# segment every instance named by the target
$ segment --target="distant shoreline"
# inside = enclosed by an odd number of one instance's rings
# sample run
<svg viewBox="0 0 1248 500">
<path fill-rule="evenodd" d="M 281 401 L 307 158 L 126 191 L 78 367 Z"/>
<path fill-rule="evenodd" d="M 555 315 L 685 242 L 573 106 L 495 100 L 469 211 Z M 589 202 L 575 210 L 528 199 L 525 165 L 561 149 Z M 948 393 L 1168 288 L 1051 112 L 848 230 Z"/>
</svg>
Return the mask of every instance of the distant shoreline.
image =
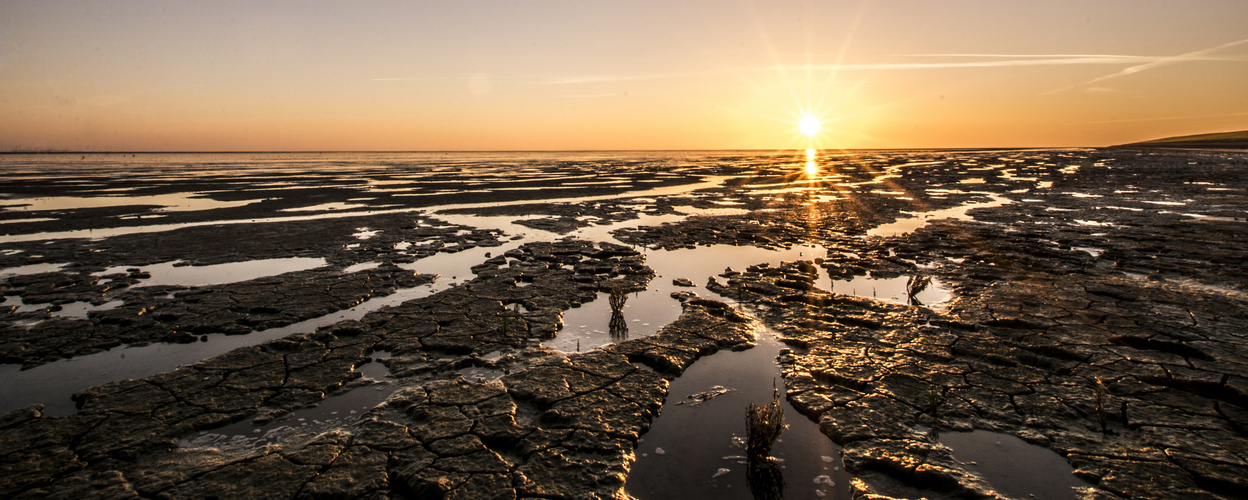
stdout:
<svg viewBox="0 0 1248 500">
<path fill-rule="evenodd" d="M 1168 143 L 1157 144 L 1139 143 L 1109 146 L 1104 149 L 1154 149 L 1177 150 L 1218 151 L 1241 151 L 1248 150 L 1248 142 L 1241 142 L 1239 143 L 1210 143 L 1206 144 L 1200 143 L 1192 144 L 1186 143 L 1166 144 Z"/>
<path fill-rule="evenodd" d="M 1248 149 L 1248 131 L 1227 132 L 1170 137 L 1140 142 L 1109 146 L 1109 149 L 1185 149 L 1208 150 L 1243 150 Z"/>
</svg>

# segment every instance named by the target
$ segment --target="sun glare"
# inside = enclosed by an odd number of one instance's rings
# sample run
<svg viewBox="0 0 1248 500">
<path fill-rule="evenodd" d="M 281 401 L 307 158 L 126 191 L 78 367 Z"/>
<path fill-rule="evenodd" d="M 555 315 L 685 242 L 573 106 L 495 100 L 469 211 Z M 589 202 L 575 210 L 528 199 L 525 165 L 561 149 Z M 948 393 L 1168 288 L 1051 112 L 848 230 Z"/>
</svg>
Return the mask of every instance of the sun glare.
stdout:
<svg viewBox="0 0 1248 500">
<path fill-rule="evenodd" d="M 801 132 L 809 137 L 815 136 L 821 128 L 821 122 L 816 116 L 808 114 L 802 117 L 798 125 Z"/>
</svg>

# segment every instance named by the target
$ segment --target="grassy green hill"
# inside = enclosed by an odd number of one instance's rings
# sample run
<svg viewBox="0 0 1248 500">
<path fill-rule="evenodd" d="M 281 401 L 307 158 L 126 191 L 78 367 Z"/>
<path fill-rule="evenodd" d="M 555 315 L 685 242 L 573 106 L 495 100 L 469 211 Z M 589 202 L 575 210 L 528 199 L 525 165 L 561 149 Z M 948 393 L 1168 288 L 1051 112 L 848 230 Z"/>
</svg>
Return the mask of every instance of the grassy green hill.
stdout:
<svg viewBox="0 0 1248 500">
<path fill-rule="evenodd" d="M 1241 131 L 1192 135 L 1171 137 L 1140 142 L 1111 146 L 1117 148 L 1173 148 L 1248 149 L 1248 130 Z"/>
</svg>

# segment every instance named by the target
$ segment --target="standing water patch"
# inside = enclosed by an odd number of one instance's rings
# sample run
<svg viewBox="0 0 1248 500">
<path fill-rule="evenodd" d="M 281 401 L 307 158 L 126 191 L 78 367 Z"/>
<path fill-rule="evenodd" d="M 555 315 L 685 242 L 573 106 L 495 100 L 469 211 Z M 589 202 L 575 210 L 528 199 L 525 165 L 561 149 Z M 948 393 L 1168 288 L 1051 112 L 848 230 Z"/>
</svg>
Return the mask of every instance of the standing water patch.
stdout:
<svg viewBox="0 0 1248 500">
<path fill-rule="evenodd" d="M 194 286 L 205 286 L 245 281 L 282 274 L 313 269 L 328 265 L 324 258 L 279 258 L 247 261 L 203 266 L 190 266 L 176 261 L 146 266 L 142 266 L 142 270 L 151 274 L 151 278 L 141 280 L 135 287 L 169 285 Z M 135 266 L 118 266 L 96 274 L 103 275 L 122 273 Z"/>
<path fill-rule="evenodd" d="M 783 384 L 776 357 L 782 347 L 768 330 L 760 333 L 758 346 L 742 351 L 723 351 L 698 360 L 670 384 L 669 395 L 658 416 L 637 444 L 637 458 L 625 486 L 627 492 L 637 499 L 694 498 L 740 499 L 756 498 L 747 479 L 745 414 L 748 404 L 762 405 L 772 400 L 774 390 L 781 390 L 781 405 L 788 425 L 771 450 L 783 477 L 781 496 L 764 498 L 850 498 L 849 477 L 842 464 L 838 447 L 820 431 L 818 424 L 799 413 L 785 400 Z M 775 493 L 774 484 L 761 485 L 756 482 L 753 486 L 767 488 L 767 493 Z"/>
<path fill-rule="evenodd" d="M 984 478 L 992 487 L 1005 496 L 1013 498 L 1033 498 L 1043 500 L 1065 500 L 1077 498 L 1076 489 L 1091 486 L 1073 474 L 1073 468 L 1061 456 L 1049 449 L 1030 444 L 1012 435 L 981 430 L 968 432 L 941 432 L 937 437 L 938 442 L 950 448 L 955 459 L 967 464 L 969 469 Z"/>
<path fill-rule="evenodd" d="M 863 276 L 848 280 L 840 280 L 830 281 L 829 291 L 840 294 L 851 295 L 904 305 L 921 305 L 936 309 L 942 309 L 947 304 L 951 297 L 950 291 L 938 280 L 933 278 L 915 294 L 911 297 L 910 292 L 915 275 L 890 278 L 874 278 Z"/>
</svg>

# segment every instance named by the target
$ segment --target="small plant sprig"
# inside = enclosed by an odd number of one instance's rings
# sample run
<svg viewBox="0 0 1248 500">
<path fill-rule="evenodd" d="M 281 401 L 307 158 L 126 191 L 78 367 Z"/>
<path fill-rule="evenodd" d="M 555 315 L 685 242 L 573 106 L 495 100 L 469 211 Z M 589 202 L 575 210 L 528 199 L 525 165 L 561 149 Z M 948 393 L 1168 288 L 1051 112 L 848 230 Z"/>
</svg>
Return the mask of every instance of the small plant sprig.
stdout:
<svg viewBox="0 0 1248 500">
<path fill-rule="evenodd" d="M 623 307 L 627 299 L 625 288 L 620 282 L 613 282 L 609 291 L 609 304 L 613 314 L 620 314 Z"/>
<path fill-rule="evenodd" d="M 513 322 L 517 322 L 522 318 L 519 309 L 519 303 L 513 305 L 512 311 L 507 311 L 504 308 L 504 313 L 501 314 L 501 326 L 500 331 L 504 334 L 508 333 L 511 325 Z"/>
<path fill-rule="evenodd" d="M 940 392 L 934 384 L 928 387 L 927 398 L 927 402 L 929 410 L 935 416 L 940 403 Z"/>
<path fill-rule="evenodd" d="M 1095 409 L 1101 429 L 1103 433 L 1108 433 L 1107 420 L 1104 408 L 1105 399 L 1107 398 L 1106 389 L 1101 379 L 1097 377 L 1094 384 L 1095 400 Z"/>
<path fill-rule="evenodd" d="M 908 302 L 911 305 L 923 305 L 917 298 L 917 295 L 926 289 L 931 284 L 931 277 L 921 274 L 915 274 L 908 278 L 906 286 Z"/>
<path fill-rule="evenodd" d="M 778 390 L 774 390 L 772 401 L 760 407 L 750 403 L 746 413 L 747 435 L 746 447 L 747 457 L 750 461 L 765 461 L 775 441 L 787 426 L 784 422 L 784 413 L 780 405 L 780 396 Z"/>
</svg>

